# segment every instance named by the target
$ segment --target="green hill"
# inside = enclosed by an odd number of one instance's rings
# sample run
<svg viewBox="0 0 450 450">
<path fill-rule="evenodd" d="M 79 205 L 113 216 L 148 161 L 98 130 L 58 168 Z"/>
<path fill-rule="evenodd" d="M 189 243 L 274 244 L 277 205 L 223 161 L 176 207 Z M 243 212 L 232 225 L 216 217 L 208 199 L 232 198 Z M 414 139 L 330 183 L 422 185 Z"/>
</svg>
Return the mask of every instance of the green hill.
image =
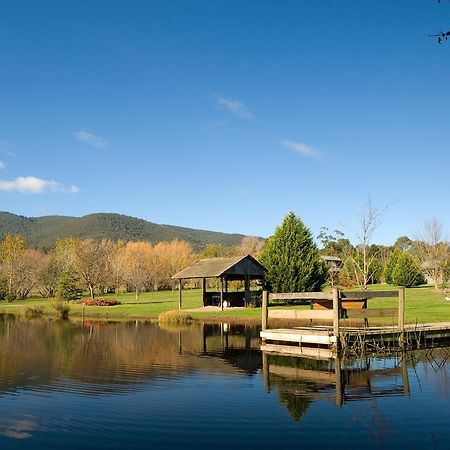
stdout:
<svg viewBox="0 0 450 450">
<path fill-rule="evenodd" d="M 92 214 L 81 217 L 51 216 L 37 217 L 28 217 L 20 216 L 6 212 L 0 212 L 0 240 L 7 234 L 19 234 L 25 239 L 27 246 L 45 249 L 52 248 L 57 239 L 70 236 L 79 238 L 108 239 L 115 241 L 120 239 L 126 241 L 136 241 L 143 240 L 155 243 L 161 241 L 169 241 L 175 239 L 184 240 L 190 243 L 197 251 L 202 249 L 208 243 L 215 243 L 230 246 L 238 245 L 244 236 L 240 234 L 232 234 L 187 228 L 169 225 L 161 225 L 125 215 L 104 213 Z"/>
</svg>

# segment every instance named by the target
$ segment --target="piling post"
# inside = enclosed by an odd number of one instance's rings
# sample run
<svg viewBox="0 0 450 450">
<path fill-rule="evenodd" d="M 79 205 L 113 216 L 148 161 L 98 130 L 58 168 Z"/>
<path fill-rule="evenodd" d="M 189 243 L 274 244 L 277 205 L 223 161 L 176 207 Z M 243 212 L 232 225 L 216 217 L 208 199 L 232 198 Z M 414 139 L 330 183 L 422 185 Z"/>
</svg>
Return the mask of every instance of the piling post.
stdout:
<svg viewBox="0 0 450 450">
<path fill-rule="evenodd" d="M 403 348 L 404 344 L 404 332 L 405 328 L 404 324 L 405 318 L 405 289 L 406 288 L 402 287 L 399 290 L 399 297 L 398 318 L 398 326 L 400 334 L 399 339 L 399 343 L 402 348 Z"/>
<path fill-rule="evenodd" d="M 334 288 L 332 293 L 333 303 L 333 334 L 336 338 L 336 349 L 340 348 L 339 347 L 340 334 L 339 329 L 340 307 L 340 294 L 338 289 Z"/>
<path fill-rule="evenodd" d="M 269 292 L 265 289 L 262 294 L 262 331 L 264 331 L 267 329 L 268 317 L 268 302 Z"/>
</svg>

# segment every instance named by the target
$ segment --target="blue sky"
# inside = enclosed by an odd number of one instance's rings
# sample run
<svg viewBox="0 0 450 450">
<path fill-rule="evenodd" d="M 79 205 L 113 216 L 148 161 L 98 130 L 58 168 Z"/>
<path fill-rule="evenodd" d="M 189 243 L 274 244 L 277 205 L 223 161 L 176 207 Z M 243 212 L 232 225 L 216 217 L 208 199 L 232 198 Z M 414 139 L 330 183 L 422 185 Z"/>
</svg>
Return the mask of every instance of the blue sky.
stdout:
<svg viewBox="0 0 450 450">
<path fill-rule="evenodd" d="M 321 226 L 339 229 L 354 239 L 362 206 L 370 194 L 375 205 L 386 209 L 373 240 L 388 244 L 403 234 L 414 236 L 425 220 L 435 215 L 450 226 L 450 130 L 449 121 L 450 87 L 450 42 L 439 46 L 427 33 L 450 29 L 450 4 L 419 0 L 296 0 L 64 1 L 0 1 L 0 209 L 28 216 L 54 215 L 81 215 L 97 212 L 117 212 L 157 222 L 221 231 L 268 236 L 291 208 L 317 234 Z"/>
</svg>

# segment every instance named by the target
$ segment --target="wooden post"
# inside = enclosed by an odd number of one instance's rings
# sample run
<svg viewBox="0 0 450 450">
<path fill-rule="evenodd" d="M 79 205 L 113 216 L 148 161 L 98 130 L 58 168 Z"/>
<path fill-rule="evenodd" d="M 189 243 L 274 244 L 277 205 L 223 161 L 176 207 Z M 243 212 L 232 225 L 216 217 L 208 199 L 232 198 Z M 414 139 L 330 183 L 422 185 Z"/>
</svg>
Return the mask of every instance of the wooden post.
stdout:
<svg viewBox="0 0 450 450">
<path fill-rule="evenodd" d="M 263 331 L 267 329 L 268 319 L 268 302 L 269 292 L 265 290 L 264 290 L 262 294 L 262 331 Z"/>
<path fill-rule="evenodd" d="M 338 406 L 342 406 L 343 404 L 344 395 L 343 388 L 341 366 L 341 362 L 340 357 L 336 353 L 335 360 L 335 365 L 336 387 L 336 405 Z"/>
<path fill-rule="evenodd" d="M 205 304 L 206 286 L 206 278 L 202 278 L 202 298 L 203 306 L 207 306 Z"/>
<path fill-rule="evenodd" d="M 183 280 L 179 279 L 179 310 L 182 310 L 182 281 Z"/>
<path fill-rule="evenodd" d="M 221 284 L 220 299 L 220 303 L 221 311 L 223 311 L 223 307 L 224 293 L 224 281 L 222 277 L 220 278 Z"/>
<path fill-rule="evenodd" d="M 405 308 L 405 287 L 404 289 L 403 287 L 399 289 L 399 298 L 398 319 L 398 327 L 400 332 L 399 339 L 399 344 L 401 348 L 403 348 L 405 344 L 404 328 Z"/>
<path fill-rule="evenodd" d="M 399 298 L 398 319 L 398 325 L 399 329 L 403 334 L 404 330 L 405 310 L 405 287 L 404 289 L 403 287 L 399 289 Z"/>
<path fill-rule="evenodd" d="M 334 288 L 332 293 L 333 299 L 333 334 L 336 338 L 336 348 L 340 347 L 339 346 L 339 329 L 340 307 L 340 294 L 338 290 L 339 289 Z"/>
<path fill-rule="evenodd" d="M 244 296 L 245 300 L 244 300 L 246 308 L 248 306 L 249 302 L 249 301 L 250 281 L 248 275 L 245 276 L 244 285 Z"/>
<path fill-rule="evenodd" d="M 267 353 L 263 351 L 262 354 L 263 369 L 263 373 L 264 387 L 266 392 L 269 393 L 270 391 L 270 377 L 269 366 L 268 357 Z"/>
<path fill-rule="evenodd" d="M 403 358 L 401 362 L 402 374 L 402 380 L 404 396 L 409 398 L 410 394 L 410 387 L 408 375 L 407 366 L 406 356 L 407 355 L 403 354 Z"/>
</svg>

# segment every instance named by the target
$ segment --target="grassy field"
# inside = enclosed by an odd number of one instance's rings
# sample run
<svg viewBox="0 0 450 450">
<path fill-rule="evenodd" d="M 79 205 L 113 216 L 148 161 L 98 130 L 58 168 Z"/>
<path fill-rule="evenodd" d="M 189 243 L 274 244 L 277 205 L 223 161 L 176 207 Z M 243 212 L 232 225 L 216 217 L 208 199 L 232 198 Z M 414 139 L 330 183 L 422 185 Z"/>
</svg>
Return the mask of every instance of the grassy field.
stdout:
<svg viewBox="0 0 450 450">
<path fill-rule="evenodd" d="M 163 312 L 178 309 L 178 291 L 162 291 L 161 292 L 143 293 L 137 302 L 132 294 L 124 293 L 119 296 L 122 305 L 107 307 L 85 306 L 85 318 L 122 320 L 133 319 L 155 319 Z M 446 301 L 443 293 L 429 286 L 410 289 L 406 290 L 406 321 L 410 323 L 421 322 L 431 322 L 450 321 L 450 301 Z M 231 309 L 223 311 L 201 312 L 192 312 L 191 314 L 194 318 L 206 320 L 232 319 L 242 321 L 250 320 L 257 321 L 261 316 L 261 308 Z M 37 306 L 42 308 L 45 314 L 53 314 L 52 300 L 34 297 L 24 300 L 20 300 L 9 303 L 0 301 L 0 312 L 18 314 L 23 314 L 28 306 Z M 184 290 L 183 295 L 183 309 L 192 309 L 201 307 L 201 290 Z M 369 308 L 380 308 L 397 307 L 397 300 L 381 298 L 369 300 Z M 71 302 L 71 317 L 82 317 L 82 305 Z M 371 287 L 372 290 L 383 290 L 396 289 L 392 286 L 380 285 Z M 101 297 L 115 298 L 114 294 Z"/>
</svg>

